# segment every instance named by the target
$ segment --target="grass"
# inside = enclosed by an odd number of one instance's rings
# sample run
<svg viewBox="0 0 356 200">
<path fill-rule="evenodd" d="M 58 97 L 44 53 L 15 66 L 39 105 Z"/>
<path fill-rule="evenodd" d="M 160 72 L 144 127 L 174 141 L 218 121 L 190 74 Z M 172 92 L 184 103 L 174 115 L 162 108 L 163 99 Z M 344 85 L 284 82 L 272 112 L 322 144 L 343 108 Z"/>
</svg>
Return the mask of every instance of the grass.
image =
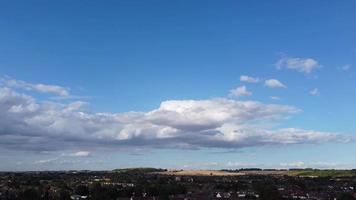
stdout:
<svg viewBox="0 0 356 200">
<path fill-rule="evenodd" d="M 296 176 L 305 176 L 326 177 L 347 177 L 356 176 L 356 170 L 327 170 L 309 169 L 303 169 L 299 170 L 292 170 L 288 172 L 289 175 Z"/>
</svg>

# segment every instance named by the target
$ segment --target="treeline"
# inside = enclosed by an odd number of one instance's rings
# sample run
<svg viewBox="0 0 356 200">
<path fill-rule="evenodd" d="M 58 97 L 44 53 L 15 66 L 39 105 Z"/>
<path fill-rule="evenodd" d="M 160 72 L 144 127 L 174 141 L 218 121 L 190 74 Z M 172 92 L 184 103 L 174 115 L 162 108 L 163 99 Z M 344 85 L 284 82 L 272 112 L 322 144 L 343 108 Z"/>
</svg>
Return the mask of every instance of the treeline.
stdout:
<svg viewBox="0 0 356 200">
<path fill-rule="evenodd" d="M 147 173 L 159 172 L 163 172 L 168 170 L 167 169 L 155 168 L 123 168 L 121 169 L 117 169 L 113 170 L 114 172 L 121 173 L 140 174 Z"/>
</svg>

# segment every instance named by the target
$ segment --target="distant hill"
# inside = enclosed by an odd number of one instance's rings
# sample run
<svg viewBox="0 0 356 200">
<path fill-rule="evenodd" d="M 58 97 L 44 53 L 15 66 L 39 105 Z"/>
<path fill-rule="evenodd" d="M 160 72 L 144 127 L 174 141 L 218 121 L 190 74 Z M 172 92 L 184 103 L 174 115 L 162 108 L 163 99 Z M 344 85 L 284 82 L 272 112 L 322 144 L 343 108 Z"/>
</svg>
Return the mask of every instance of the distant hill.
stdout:
<svg viewBox="0 0 356 200">
<path fill-rule="evenodd" d="M 119 173 L 139 174 L 154 173 L 165 175 L 184 176 L 230 176 L 253 175 L 278 176 L 293 176 L 316 177 L 347 177 L 356 176 L 356 169 L 350 170 L 343 170 L 329 169 L 325 170 L 319 169 L 313 169 L 309 168 L 305 169 L 291 169 L 287 170 L 269 169 L 268 170 L 262 169 L 248 169 L 226 170 L 170 170 L 158 168 L 124 168 L 120 169 L 116 169 L 112 171 Z"/>
<path fill-rule="evenodd" d="M 113 170 L 114 172 L 121 173 L 145 173 L 162 172 L 167 171 L 166 169 L 156 168 L 124 168 L 120 169 L 117 169 Z"/>
<path fill-rule="evenodd" d="M 239 170 L 235 170 L 248 175 L 281 175 L 294 176 L 315 177 L 349 177 L 356 176 L 356 171 L 355 169 L 351 170 L 346 170 L 326 169 L 314 169 L 308 168 L 306 169 L 296 169 L 282 170 L 272 169 L 264 170 L 266 169 L 260 170 L 244 170 L 246 169 Z"/>
<path fill-rule="evenodd" d="M 229 172 L 218 170 L 169 170 L 171 171 L 160 172 L 159 174 L 167 175 L 180 176 L 239 176 L 244 175 L 243 173 L 235 172 Z"/>
</svg>

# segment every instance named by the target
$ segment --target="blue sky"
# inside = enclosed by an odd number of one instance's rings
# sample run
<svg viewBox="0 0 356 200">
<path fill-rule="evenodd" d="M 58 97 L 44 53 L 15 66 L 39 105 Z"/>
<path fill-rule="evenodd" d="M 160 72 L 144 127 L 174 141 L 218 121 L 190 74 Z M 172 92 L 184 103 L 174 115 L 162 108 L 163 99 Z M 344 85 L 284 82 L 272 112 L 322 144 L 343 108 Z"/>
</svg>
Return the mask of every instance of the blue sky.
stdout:
<svg viewBox="0 0 356 200">
<path fill-rule="evenodd" d="M 0 159 L 7 161 L 0 164 L 0 170 L 91 169 L 107 169 L 132 166 L 149 166 L 174 168 L 307 167 L 332 168 L 355 168 L 356 106 L 355 74 L 356 60 L 356 1 L 346 1 L 192 1 L 177 1 L 4 1 L 0 3 L 0 118 L 0 136 L 3 140 L 0 144 Z"/>
</svg>

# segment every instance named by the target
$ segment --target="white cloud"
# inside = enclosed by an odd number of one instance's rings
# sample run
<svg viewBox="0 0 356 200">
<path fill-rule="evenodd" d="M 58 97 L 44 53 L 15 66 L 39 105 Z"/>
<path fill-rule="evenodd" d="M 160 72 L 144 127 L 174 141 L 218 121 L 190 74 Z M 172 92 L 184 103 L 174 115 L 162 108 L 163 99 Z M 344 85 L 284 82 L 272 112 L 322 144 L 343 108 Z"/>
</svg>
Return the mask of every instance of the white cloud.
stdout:
<svg viewBox="0 0 356 200">
<path fill-rule="evenodd" d="M 50 93 L 58 95 L 65 97 L 65 96 L 69 96 L 69 89 L 59 86 L 55 85 L 39 84 L 34 84 L 28 83 L 24 81 L 14 79 L 7 77 L 0 79 L 0 81 L 8 87 L 15 88 L 21 88 L 27 90 L 33 90 L 42 93 Z"/>
<path fill-rule="evenodd" d="M 69 154 L 70 156 L 77 157 L 87 157 L 91 155 L 91 152 L 89 151 L 79 151 L 75 152 L 71 154 Z"/>
<path fill-rule="evenodd" d="M 80 156 L 90 155 L 90 151 L 96 148 L 208 148 L 236 148 L 265 145 L 276 145 L 310 143 L 339 142 L 349 142 L 354 141 L 354 137 L 340 134 L 292 128 L 280 129 L 273 129 L 272 123 L 279 123 L 301 110 L 293 106 L 274 104 L 266 104 L 254 101 L 240 101 L 224 98 L 200 100 L 174 100 L 162 102 L 159 107 L 148 112 L 98 113 L 90 113 L 82 110 L 83 102 L 59 103 L 48 101 L 38 101 L 33 97 L 26 95 L 7 87 L 0 86 L 0 147 L 15 150 L 46 151 L 61 150 L 72 151 L 78 149 L 86 149 L 86 151 L 73 152 L 73 155 Z"/>
<path fill-rule="evenodd" d="M 240 77 L 240 81 L 244 82 L 253 83 L 258 83 L 260 81 L 259 78 L 252 77 L 245 75 L 241 75 Z"/>
<path fill-rule="evenodd" d="M 274 104 L 268 105 L 253 101 L 237 101 L 225 99 L 213 99 L 211 100 L 201 100 L 197 101 L 193 100 L 169 101 L 163 102 L 159 108 L 146 114 L 146 119 L 155 124 L 168 126 L 175 129 L 191 131 L 202 130 L 212 130 L 221 126 L 230 121 L 235 121 L 241 124 L 257 120 L 269 120 L 278 118 L 285 114 L 291 114 L 299 112 L 299 109 L 291 106 L 275 105 Z"/>
<path fill-rule="evenodd" d="M 315 96 L 319 95 L 319 91 L 318 88 L 315 88 L 309 92 L 310 95 Z"/>
<path fill-rule="evenodd" d="M 247 86 L 242 86 L 238 87 L 234 89 L 230 90 L 230 94 L 228 95 L 237 97 L 244 96 L 248 96 L 252 95 L 252 92 L 248 91 L 246 87 Z"/>
<path fill-rule="evenodd" d="M 321 68 L 322 67 L 315 59 L 309 58 L 296 58 L 284 57 L 277 61 L 276 65 L 277 69 L 282 69 L 284 68 L 289 69 L 308 74 L 312 72 L 317 69 Z"/>
<path fill-rule="evenodd" d="M 272 88 L 287 88 L 283 83 L 276 79 L 269 79 L 265 81 L 265 86 Z"/>
</svg>

